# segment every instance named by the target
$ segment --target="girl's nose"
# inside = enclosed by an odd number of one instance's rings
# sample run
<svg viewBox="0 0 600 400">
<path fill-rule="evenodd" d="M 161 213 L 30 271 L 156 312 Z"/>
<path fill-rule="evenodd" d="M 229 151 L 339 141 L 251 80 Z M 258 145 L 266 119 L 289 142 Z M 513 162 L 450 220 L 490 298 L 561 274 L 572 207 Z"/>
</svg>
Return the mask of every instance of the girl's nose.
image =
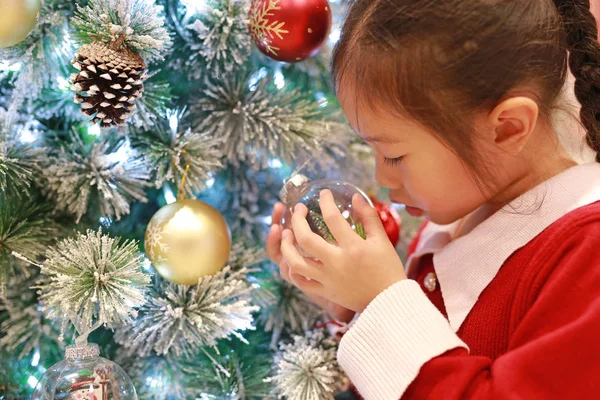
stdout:
<svg viewBox="0 0 600 400">
<path fill-rule="evenodd" d="M 398 173 L 398 171 L 383 164 L 382 162 L 378 161 L 376 165 L 376 179 L 379 184 L 383 187 L 391 190 L 398 189 L 402 188 L 402 182 L 401 178 Z"/>
</svg>

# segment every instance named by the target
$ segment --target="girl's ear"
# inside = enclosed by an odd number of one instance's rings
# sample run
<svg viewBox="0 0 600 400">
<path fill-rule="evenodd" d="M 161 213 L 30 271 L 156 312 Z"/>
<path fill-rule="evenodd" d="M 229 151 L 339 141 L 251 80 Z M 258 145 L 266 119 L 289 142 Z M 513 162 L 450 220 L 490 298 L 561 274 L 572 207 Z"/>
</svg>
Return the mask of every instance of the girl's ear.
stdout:
<svg viewBox="0 0 600 400">
<path fill-rule="evenodd" d="M 527 97 L 512 97 L 501 102 L 492 110 L 488 117 L 488 122 L 493 128 L 492 136 L 491 138 L 496 145 L 508 153 L 515 155 L 520 153 L 536 127 L 539 114 L 539 108 L 536 102 Z"/>
</svg>

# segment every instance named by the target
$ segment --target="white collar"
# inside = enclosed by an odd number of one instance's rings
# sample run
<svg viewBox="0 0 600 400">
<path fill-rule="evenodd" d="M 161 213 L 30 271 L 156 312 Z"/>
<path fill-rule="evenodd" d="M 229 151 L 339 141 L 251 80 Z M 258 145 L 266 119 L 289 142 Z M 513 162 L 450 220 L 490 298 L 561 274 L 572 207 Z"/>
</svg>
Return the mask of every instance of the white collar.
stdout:
<svg viewBox="0 0 600 400">
<path fill-rule="evenodd" d="M 484 221 L 467 234 L 454 240 L 450 239 L 459 222 L 444 226 L 428 223 L 421 233 L 420 239 L 415 252 L 407 261 L 408 270 L 416 267 L 418 259 L 425 254 L 434 253 L 433 262 L 450 324 L 456 333 L 483 291 L 494 278 L 505 261 L 516 251 L 528 243 L 553 223 L 569 212 L 577 208 L 588 205 L 600 200 L 600 162 L 575 166 L 548 180 L 524 194 Z"/>
</svg>

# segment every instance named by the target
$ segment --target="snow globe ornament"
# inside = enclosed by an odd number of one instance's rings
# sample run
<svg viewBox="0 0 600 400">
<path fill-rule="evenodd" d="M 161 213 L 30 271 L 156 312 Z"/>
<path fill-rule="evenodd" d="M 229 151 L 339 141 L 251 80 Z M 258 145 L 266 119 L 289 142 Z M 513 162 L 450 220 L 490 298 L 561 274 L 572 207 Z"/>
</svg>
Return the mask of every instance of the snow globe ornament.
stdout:
<svg viewBox="0 0 600 400">
<path fill-rule="evenodd" d="M 32 400 L 137 400 L 137 395 L 131 380 L 119 365 L 99 356 L 99 347 L 95 344 L 86 344 L 68 346 L 65 353 L 66 359 L 49 368 L 39 381 L 32 396 Z"/>
<path fill-rule="evenodd" d="M 299 203 L 303 203 L 308 209 L 307 221 L 312 231 L 320 236 L 330 243 L 336 243 L 335 239 L 325 223 L 319 204 L 320 192 L 325 189 L 329 189 L 332 193 L 336 204 L 342 215 L 356 233 L 364 239 L 366 236 L 363 225 L 359 221 L 352 204 L 352 199 L 355 194 L 360 194 L 369 205 L 373 206 L 372 202 L 364 192 L 353 184 L 343 181 L 339 181 L 331 179 L 326 179 L 311 181 L 305 176 L 301 174 L 295 174 L 290 179 L 285 182 L 280 194 L 280 198 L 286 206 L 281 222 L 282 228 L 292 230 L 291 221 L 294 206 Z M 310 256 L 302 248 L 297 245 L 299 252 L 304 256 Z"/>
</svg>

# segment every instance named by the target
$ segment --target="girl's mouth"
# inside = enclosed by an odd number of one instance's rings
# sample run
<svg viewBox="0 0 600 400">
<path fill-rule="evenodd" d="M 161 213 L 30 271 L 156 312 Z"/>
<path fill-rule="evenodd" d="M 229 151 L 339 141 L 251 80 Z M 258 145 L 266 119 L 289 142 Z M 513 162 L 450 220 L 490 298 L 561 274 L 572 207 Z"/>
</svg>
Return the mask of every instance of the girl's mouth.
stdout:
<svg viewBox="0 0 600 400">
<path fill-rule="evenodd" d="M 405 206 L 406 212 L 410 215 L 414 217 L 421 217 L 425 215 L 425 211 L 419 208 L 409 206 Z"/>
</svg>

